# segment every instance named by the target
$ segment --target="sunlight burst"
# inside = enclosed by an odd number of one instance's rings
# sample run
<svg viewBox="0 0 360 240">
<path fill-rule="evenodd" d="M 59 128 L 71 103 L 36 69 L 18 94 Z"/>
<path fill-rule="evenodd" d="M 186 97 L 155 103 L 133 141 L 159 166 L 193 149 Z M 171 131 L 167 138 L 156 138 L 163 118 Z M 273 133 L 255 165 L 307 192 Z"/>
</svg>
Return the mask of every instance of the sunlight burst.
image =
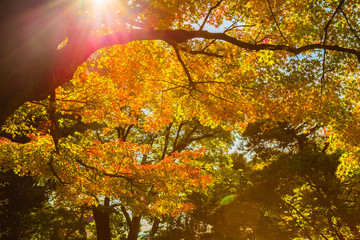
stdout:
<svg viewBox="0 0 360 240">
<path fill-rule="evenodd" d="M 120 1 L 114 0 L 91 0 L 87 3 L 89 4 L 88 8 L 92 15 L 95 20 L 95 25 L 99 26 L 103 24 L 110 24 L 114 22 L 118 17 L 118 16 L 117 12 L 120 10 L 121 6 Z"/>
<path fill-rule="evenodd" d="M 103 15 L 103 14 L 107 14 L 114 11 L 114 10 L 117 6 L 118 5 L 118 1 L 114 0 L 91 0 L 94 12 L 95 13 Z"/>
</svg>

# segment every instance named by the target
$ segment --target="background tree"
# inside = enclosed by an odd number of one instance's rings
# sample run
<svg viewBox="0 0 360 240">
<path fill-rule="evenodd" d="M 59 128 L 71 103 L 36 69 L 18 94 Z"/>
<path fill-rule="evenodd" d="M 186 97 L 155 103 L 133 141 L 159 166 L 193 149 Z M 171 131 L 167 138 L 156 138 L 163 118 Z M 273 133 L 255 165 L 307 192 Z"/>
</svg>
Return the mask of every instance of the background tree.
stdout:
<svg viewBox="0 0 360 240">
<path fill-rule="evenodd" d="M 358 219 L 350 212 L 357 212 L 352 198 L 358 195 L 357 183 L 350 181 L 340 182 L 336 176 L 336 172 L 341 154 L 337 153 L 325 153 L 328 146 L 327 139 L 324 135 L 324 130 L 317 126 L 304 124 L 295 128 L 287 123 L 278 123 L 275 127 L 271 127 L 266 123 L 257 123 L 250 126 L 244 134 L 249 141 L 248 147 L 256 152 L 252 167 L 260 168 L 252 173 L 251 181 L 253 185 L 245 193 L 247 199 L 252 199 L 257 205 L 261 214 L 259 224 L 253 231 L 254 235 L 260 239 L 279 238 L 273 235 L 274 231 L 285 234 L 281 238 L 292 239 L 298 237 L 305 237 L 311 239 L 319 238 L 330 239 L 358 239 Z"/>
<path fill-rule="evenodd" d="M 238 226 L 242 225 L 236 219 L 240 218 L 244 220 L 255 221 L 256 217 L 240 215 L 237 209 L 241 208 L 237 205 L 233 205 L 237 194 L 241 194 L 248 186 L 248 181 L 245 175 L 246 161 L 243 156 L 235 153 L 230 156 L 227 153 L 221 152 L 221 149 L 208 147 L 209 151 L 206 158 L 202 159 L 203 168 L 210 172 L 213 177 L 213 181 L 206 192 L 196 193 L 192 193 L 189 197 L 190 201 L 198 207 L 192 212 L 182 214 L 177 217 L 169 217 L 162 220 L 158 234 L 153 239 L 199 239 L 206 238 L 206 236 L 215 236 L 220 239 L 226 235 L 237 236 L 241 239 L 243 233 Z M 229 211 L 232 215 L 227 217 L 225 212 Z"/>
<path fill-rule="evenodd" d="M 41 184 L 33 177 L 29 176 L 19 176 L 10 170 L 1 173 L 1 185 L 0 194 L 2 203 L 0 208 L 1 220 L 0 224 L 1 228 L 0 235 L 1 239 L 66 239 L 86 239 L 85 227 L 85 223 L 82 219 L 84 213 L 84 209 L 73 209 L 66 207 L 56 208 L 48 203 L 54 186 L 49 182 Z"/>
</svg>

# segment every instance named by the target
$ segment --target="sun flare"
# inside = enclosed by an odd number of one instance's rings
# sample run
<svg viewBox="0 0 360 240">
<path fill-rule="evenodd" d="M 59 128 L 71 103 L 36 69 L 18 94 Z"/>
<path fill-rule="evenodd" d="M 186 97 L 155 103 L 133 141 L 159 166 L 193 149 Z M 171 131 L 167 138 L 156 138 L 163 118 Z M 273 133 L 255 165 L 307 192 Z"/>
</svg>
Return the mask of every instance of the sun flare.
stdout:
<svg viewBox="0 0 360 240">
<path fill-rule="evenodd" d="M 94 12 L 97 13 L 103 13 L 101 14 L 112 12 L 116 9 L 119 4 L 118 5 L 118 1 L 114 0 L 91 0 Z"/>
</svg>

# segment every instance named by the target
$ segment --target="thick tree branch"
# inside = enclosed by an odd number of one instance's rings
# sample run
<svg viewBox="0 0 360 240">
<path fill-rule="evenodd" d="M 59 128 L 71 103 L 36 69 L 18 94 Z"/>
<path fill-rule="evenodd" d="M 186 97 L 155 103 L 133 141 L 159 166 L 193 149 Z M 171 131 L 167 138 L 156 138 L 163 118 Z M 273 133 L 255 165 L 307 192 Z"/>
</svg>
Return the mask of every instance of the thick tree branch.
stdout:
<svg viewBox="0 0 360 240">
<path fill-rule="evenodd" d="M 91 54 L 100 49 L 108 46 L 124 44 L 134 41 L 151 40 L 160 40 L 168 42 L 174 42 L 181 43 L 196 38 L 210 39 L 217 40 L 221 40 L 243 49 L 257 51 L 263 50 L 274 51 L 285 51 L 297 55 L 304 52 L 320 49 L 342 52 L 352 54 L 358 57 L 360 62 L 360 51 L 350 48 L 343 47 L 335 45 L 317 44 L 311 44 L 299 47 L 293 47 L 286 45 L 262 44 L 255 44 L 249 43 L 239 40 L 224 33 L 213 33 L 206 31 L 167 30 L 149 30 L 135 29 L 129 31 L 119 32 L 104 36 L 88 35 L 86 39 L 81 39 L 81 41 L 69 40 L 68 44 L 57 52 L 52 69 L 46 69 L 49 74 L 48 79 L 52 79 L 52 75 L 56 77 L 54 83 L 49 85 L 49 81 L 44 81 L 43 94 L 35 96 L 28 96 L 23 98 L 21 102 L 32 99 L 41 99 L 48 95 L 50 90 L 67 82 L 71 79 L 76 70 Z"/>
<path fill-rule="evenodd" d="M 131 31 L 114 33 L 114 34 L 101 37 L 97 37 L 89 42 L 92 42 L 91 47 L 88 48 L 92 51 L 86 55 L 88 55 L 100 48 L 113 45 L 122 44 L 137 40 L 162 40 L 168 42 L 176 42 L 181 43 L 192 39 L 193 38 L 198 38 L 220 40 L 227 42 L 235 46 L 248 50 L 258 51 L 262 50 L 275 51 L 285 51 L 297 55 L 301 53 L 313 50 L 323 49 L 347 53 L 355 55 L 359 58 L 360 56 L 360 51 L 350 48 L 343 47 L 335 45 L 317 44 L 311 44 L 299 47 L 294 47 L 286 45 L 262 44 L 254 44 L 245 42 L 232 37 L 224 33 L 213 33 L 206 31 L 197 31 L 175 30 L 153 30 L 149 31 L 136 29 Z"/>
<path fill-rule="evenodd" d="M 131 226 L 131 219 L 130 214 L 129 214 L 124 206 L 121 206 L 121 210 L 123 214 L 124 215 L 127 222 L 128 226 Z"/>
<path fill-rule="evenodd" d="M 53 140 L 55 148 L 55 152 L 51 154 L 59 153 L 59 149 L 58 142 L 59 142 L 58 135 L 58 124 L 56 116 L 56 95 L 55 90 L 53 90 L 50 95 L 48 113 L 51 124 L 50 134 Z M 55 170 L 53 166 L 53 159 L 54 161 L 53 155 L 51 155 L 50 160 L 48 163 L 48 167 L 49 166 L 52 173 L 58 180 L 61 185 L 68 184 L 63 181 L 62 181 L 60 177 Z"/>
<path fill-rule="evenodd" d="M 130 124 L 128 127 L 124 126 L 125 127 L 118 127 L 114 129 L 117 131 L 117 137 L 123 141 L 125 142 L 127 138 L 127 137 L 131 130 L 134 126 L 134 124 Z"/>
<path fill-rule="evenodd" d="M 90 34 L 84 34 L 85 37 L 77 39 L 69 39 L 67 45 L 55 52 L 53 58 L 46 61 L 51 62 L 50 66 L 38 64 L 36 69 L 32 70 L 31 75 L 23 74 L 16 77 L 22 78 L 22 82 L 34 82 L 35 86 L 31 89 L 26 85 L 20 87 L 16 93 L 4 95 L 1 99 L 0 104 L 0 125 L 2 125 L 7 117 L 18 107 L 25 101 L 45 99 L 53 89 L 71 80 L 77 68 L 93 53 L 99 49 L 114 45 L 126 44 L 132 41 L 155 40 L 161 40 L 167 42 L 174 42 L 181 43 L 196 38 L 218 40 L 226 42 L 243 49 L 253 51 L 267 50 L 268 51 L 283 51 L 297 55 L 304 52 L 322 49 L 352 54 L 356 56 L 360 63 L 360 51 L 352 48 L 343 47 L 335 45 L 319 44 L 311 44 L 298 47 L 294 47 L 287 45 L 261 44 L 255 44 L 242 41 L 223 33 L 211 33 L 207 31 L 165 30 L 152 30 L 134 29 L 129 31 L 119 32 L 103 36 L 97 36 Z M 2 81 L 6 84 L 12 84 L 13 78 L 5 77 Z"/>
<path fill-rule="evenodd" d="M 52 137 L 55 147 L 57 153 L 58 151 L 58 141 L 59 143 L 58 134 L 58 124 L 56 116 L 56 95 L 55 90 L 53 90 L 50 95 L 48 113 L 51 124 L 50 134 Z"/>
</svg>

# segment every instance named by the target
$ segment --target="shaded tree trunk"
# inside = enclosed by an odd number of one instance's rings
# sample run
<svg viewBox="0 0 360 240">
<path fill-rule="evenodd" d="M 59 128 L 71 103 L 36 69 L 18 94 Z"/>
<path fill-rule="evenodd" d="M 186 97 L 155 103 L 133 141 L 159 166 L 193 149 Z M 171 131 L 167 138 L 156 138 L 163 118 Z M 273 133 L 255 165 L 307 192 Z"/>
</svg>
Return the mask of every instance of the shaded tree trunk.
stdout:
<svg viewBox="0 0 360 240">
<path fill-rule="evenodd" d="M 140 225 L 141 217 L 142 216 L 134 216 L 132 219 L 130 226 L 129 224 L 130 229 L 127 240 L 137 240 L 139 232 L 140 232 L 140 228 L 141 224 Z"/>
<path fill-rule="evenodd" d="M 110 221 L 111 208 L 109 206 L 110 199 L 106 197 L 104 201 L 104 206 L 100 205 L 92 208 L 94 219 L 95 219 L 97 236 L 97 240 L 111 240 L 111 236 Z"/>
<path fill-rule="evenodd" d="M 158 231 L 160 222 L 160 219 L 156 218 L 153 223 L 150 233 L 150 240 L 153 240 L 157 231 Z"/>
<path fill-rule="evenodd" d="M 141 224 L 140 224 L 142 216 L 141 215 L 137 216 L 134 216 L 131 218 L 129 213 L 127 212 L 125 207 L 123 206 L 121 206 L 121 210 L 125 217 L 130 230 L 129 231 L 128 235 L 127 240 L 137 240 L 140 229 Z"/>
</svg>

